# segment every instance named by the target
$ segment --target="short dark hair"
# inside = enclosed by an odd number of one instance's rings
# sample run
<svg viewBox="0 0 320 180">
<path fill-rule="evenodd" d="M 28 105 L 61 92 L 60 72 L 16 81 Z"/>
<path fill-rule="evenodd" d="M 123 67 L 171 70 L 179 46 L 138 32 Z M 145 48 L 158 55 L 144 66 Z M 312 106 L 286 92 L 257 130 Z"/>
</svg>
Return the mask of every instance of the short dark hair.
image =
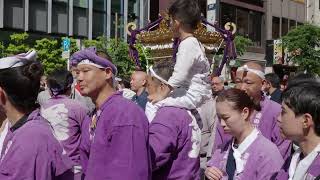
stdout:
<svg viewBox="0 0 320 180">
<path fill-rule="evenodd" d="M 197 26 L 201 19 L 201 12 L 198 3 L 198 1 L 194 0 L 175 0 L 169 8 L 169 15 L 178 20 L 182 23 L 183 27 L 185 27 L 191 30 L 195 30 L 197 27 Z"/>
<path fill-rule="evenodd" d="M 266 81 L 270 82 L 272 86 L 272 87 L 276 88 L 280 88 L 280 79 L 278 75 L 274 73 L 268 73 L 270 74 L 266 74 L 265 77 Z"/>
<path fill-rule="evenodd" d="M 66 93 L 67 91 L 71 89 L 71 86 L 73 82 L 73 77 L 71 73 L 65 69 L 57 69 L 50 74 L 47 81 L 49 89 L 52 91 L 54 90 L 56 94 L 53 95 L 61 95 Z"/>
<path fill-rule="evenodd" d="M 25 65 L 19 67 L 3 69 L 0 70 L 0 85 L 6 93 L 11 104 L 16 108 L 24 113 L 28 113 L 34 110 L 37 106 L 36 102 L 40 87 L 40 80 L 43 73 L 43 69 L 41 64 L 37 61 L 28 60 Z"/>
<path fill-rule="evenodd" d="M 239 89 L 233 88 L 229 88 L 231 89 L 224 90 L 219 93 L 216 101 L 218 102 L 222 102 L 227 101 L 234 103 L 234 104 L 233 108 L 238 111 L 242 111 L 246 106 L 250 111 L 250 113 L 254 110 L 261 111 L 261 107 L 260 106 L 255 104 L 251 98 L 243 91 Z"/>
<path fill-rule="evenodd" d="M 298 73 L 294 76 L 289 78 L 288 81 L 287 88 L 289 88 L 295 86 L 304 82 L 307 82 L 316 80 L 316 79 L 315 75 L 314 75 L 310 73 L 307 73 L 302 72 Z"/>
<path fill-rule="evenodd" d="M 292 86 L 288 88 L 284 91 L 282 95 L 283 103 L 285 103 L 295 114 L 297 116 L 307 113 L 311 115 L 314 123 L 315 125 L 315 131 L 318 136 L 320 136 L 320 93 L 319 88 L 320 90 L 320 85 L 319 81 L 313 80 L 308 80 L 294 86 Z"/>
</svg>

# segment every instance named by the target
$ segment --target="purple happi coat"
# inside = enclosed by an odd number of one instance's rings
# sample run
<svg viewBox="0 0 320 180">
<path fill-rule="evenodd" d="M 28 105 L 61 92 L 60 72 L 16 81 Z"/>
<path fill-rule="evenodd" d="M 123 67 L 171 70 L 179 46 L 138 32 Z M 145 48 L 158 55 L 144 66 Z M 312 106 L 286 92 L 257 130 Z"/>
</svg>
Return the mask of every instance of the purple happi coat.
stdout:
<svg viewBox="0 0 320 180">
<path fill-rule="evenodd" d="M 99 179 L 118 180 L 147 180 L 151 178 L 151 168 L 148 137 L 148 121 L 142 109 L 132 102 L 122 97 L 121 92 L 116 92 L 104 102 L 100 108 L 94 114 L 91 118 L 86 118 L 83 124 L 81 146 L 80 145 L 81 155 L 81 159 L 84 170 L 85 180 L 95 180 Z"/>
<path fill-rule="evenodd" d="M 72 164 L 68 158 L 63 157 L 63 150 L 60 144 L 54 136 L 50 124 L 41 117 L 38 110 L 36 110 L 26 118 L 26 120 L 22 126 L 15 130 L 10 129 L 6 137 L 1 155 L 0 172 L 0 180 L 53 180 L 60 179 L 67 180 L 72 179 L 73 174 L 71 170 Z"/>
<path fill-rule="evenodd" d="M 245 162 L 243 172 L 238 174 L 235 171 L 235 175 L 233 179 L 240 180 L 268 180 L 273 174 L 281 169 L 283 162 L 282 156 L 277 148 L 274 144 L 259 133 L 257 137 L 249 147 L 244 152 L 241 157 Z M 220 169 L 223 173 L 225 179 L 228 175 L 226 169 L 229 151 L 231 149 L 233 138 L 226 143 L 221 146 L 215 150 L 211 159 L 208 163 L 208 166 L 212 167 L 213 166 Z"/>
<path fill-rule="evenodd" d="M 201 131 L 198 126 L 195 119 L 190 116 L 187 110 L 174 107 L 164 107 L 159 109 L 149 128 L 149 142 L 152 150 L 151 150 L 153 166 L 153 180 L 165 180 L 169 179 L 182 180 L 195 180 L 200 179 L 199 171 L 200 167 L 200 161 L 199 156 L 201 135 Z"/>
<path fill-rule="evenodd" d="M 72 161 L 73 163 L 75 174 L 81 174 L 80 157 L 80 149 L 79 151 L 81 132 L 81 126 L 84 119 L 87 115 L 88 111 L 86 107 L 81 104 L 80 102 L 73 100 L 66 96 L 62 95 L 57 96 L 52 98 L 47 101 L 41 108 L 41 116 L 49 121 L 54 131 L 55 136 L 60 142 L 65 152 Z M 80 175 L 77 179 L 79 179 Z"/>
<path fill-rule="evenodd" d="M 267 98 L 263 98 L 263 102 L 262 100 L 260 104 L 261 106 L 261 111 L 259 112 L 255 115 L 251 117 L 251 122 L 261 133 L 264 136 L 276 145 L 284 159 L 286 159 L 291 153 L 291 146 L 290 141 L 286 140 L 284 140 L 281 136 L 279 127 L 277 123 L 277 118 L 279 115 L 281 111 L 281 106 L 277 103 Z M 215 144 L 214 148 L 212 152 L 221 145 L 225 143 L 231 139 L 232 137 L 231 135 L 224 133 L 224 131 L 218 120 L 218 122 L 217 129 L 215 137 Z"/>
<path fill-rule="evenodd" d="M 318 176 L 320 176 L 320 154 L 318 154 L 318 155 L 314 161 L 312 163 L 308 169 L 305 180 L 313 180 Z M 292 156 L 291 156 L 287 158 L 280 171 L 274 174 L 271 180 L 288 180 L 289 176 L 289 169 Z"/>
</svg>

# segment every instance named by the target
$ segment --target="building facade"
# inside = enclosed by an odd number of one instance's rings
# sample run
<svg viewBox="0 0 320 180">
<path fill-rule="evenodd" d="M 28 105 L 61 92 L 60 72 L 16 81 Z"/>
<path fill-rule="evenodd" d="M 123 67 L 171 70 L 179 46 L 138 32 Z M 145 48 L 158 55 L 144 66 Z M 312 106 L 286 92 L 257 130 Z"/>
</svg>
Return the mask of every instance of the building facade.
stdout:
<svg viewBox="0 0 320 180">
<path fill-rule="evenodd" d="M 314 24 L 320 26 L 320 1 L 318 0 L 306 0 L 306 19 L 308 23 Z"/>
<path fill-rule="evenodd" d="M 220 26 L 224 26 L 227 22 L 234 22 L 237 26 L 237 34 L 248 38 L 252 40 L 253 44 L 243 56 L 238 58 L 244 61 L 251 60 L 255 60 L 264 63 L 265 61 L 267 40 L 275 40 L 280 38 L 288 33 L 288 31 L 306 22 L 306 4 L 305 0 L 254 0 L 256 1 L 248 0 L 198 0 L 201 7 L 204 2 L 207 5 L 205 11 L 208 12 L 202 14 L 207 15 L 211 22 L 218 21 Z M 165 10 L 173 0 L 161 0 L 159 3 L 160 10 Z M 307 0 L 314 2 L 315 6 L 319 8 L 319 1 L 315 2 L 317 0 Z M 320 18 L 313 18 L 319 20 L 320 22 Z"/>
<path fill-rule="evenodd" d="M 86 38 L 90 39 L 104 35 L 108 37 L 116 37 L 127 39 L 126 25 L 131 22 L 136 23 L 137 27 L 142 27 L 148 22 L 150 9 L 149 0 L 0 0 L 0 27 L 1 31 L 11 32 L 12 31 L 24 31 L 36 34 L 43 34 L 63 36 L 69 36 L 77 38 Z"/>
</svg>

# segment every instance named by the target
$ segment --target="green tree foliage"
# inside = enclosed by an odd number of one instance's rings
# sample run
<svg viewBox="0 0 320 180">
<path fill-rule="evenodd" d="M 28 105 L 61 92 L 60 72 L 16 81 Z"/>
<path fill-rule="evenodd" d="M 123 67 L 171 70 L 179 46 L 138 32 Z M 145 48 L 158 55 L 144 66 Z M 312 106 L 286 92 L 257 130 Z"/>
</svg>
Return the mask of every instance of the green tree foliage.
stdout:
<svg viewBox="0 0 320 180">
<path fill-rule="evenodd" d="M 240 35 L 236 36 L 234 40 L 237 52 L 238 55 L 241 56 L 245 53 L 248 47 L 253 45 L 253 44 L 252 40 L 249 39 L 242 36 L 238 36 Z"/>
<path fill-rule="evenodd" d="M 86 48 L 91 46 L 95 46 L 98 49 L 108 53 L 108 54 L 112 59 L 113 63 L 117 66 L 118 70 L 118 76 L 126 78 L 129 78 L 133 70 L 134 71 L 136 67 L 136 66 L 133 59 L 130 58 L 128 54 L 129 54 L 129 47 L 127 43 L 121 40 L 109 39 L 108 40 L 105 36 L 101 36 L 94 40 L 85 40 L 83 44 Z M 147 61 L 147 57 L 151 56 L 150 55 L 150 51 L 148 50 L 143 50 L 141 44 L 137 44 L 136 46 L 139 52 L 139 56 L 142 70 L 146 70 Z"/>
<path fill-rule="evenodd" d="M 1 58 L 5 56 L 6 48 L 2 42 L 0 42 L 0 58 Z"/>
<path fill-rule="evenodd" d="M 15 55 L 21 53 L 27 52 L 30 48 L 30 47 L 26 42 L 26 41 L 29 37 L 29 35 L 25 32 L 23 33 L 15 33 L 11 35 L 10 36 L 10 43 L 6 49 L 6 53 L 5 54 L 9 56 L 11 55 Z"/>
<path fill-rule="evenodd" d="M 44 38 L 40 40 L 36 40 L 35 46 L 33 47 L 37 50 L 38 56 L 38 60 L 43 64 L 45 72 L 45 74 L 49 74 L 50 73 L 56 69 L 63 68 L 61 67 L 66 67 L 67 63 L 67 60 L 62 58 L 61 54 L 62 52 L 60 41 L 59 41 L 55 39 L 50 39 Z"/>
<path fill-rule="evenodd" d="M 66 68 L 67 64 L 67 60 L 62 58 L 62 44 L 64 37 L 60 39 L 47 38 L 43 38 L 35 41 L 33 45 L 27 42 L 29 35 L 26 33 L 17 33 L 10 36 L 10 43 L 6 48 L 0 41 L 0 57 L 26 52 L 33 47 L 38 53 L 38 60 L 43 64 L 46 75 L 56 69 L 62 68 Z M 130 77 L 131 73 L 135 70 L 136 66 L 133 60 L 129 56 L 129 46 L 125 41 L 121 40 L 109 39 L 105 36 L 101 36 L 94 40 L 82 40 L 84 47 L 96 46 L 98 49 L 103 51 L 109 54 L 112 59 L 113 63 L 117 66 L 118 70 L 118 76 L 125 78 Z M 141 44 L 137 44 L 136 46 L 139 52 L 140 59 L 141 65 L 143 70 L 146 70 L 146 64 L 153 64 L 150 62 L 147 63 L 147 57 L 150 57 L 150 52 L 148 49 L 144 49 Z M 71 42 L 70 51 L 70 55 L 79 50 L 77 43 L 75 39 L 70 38 Z"/>
<path fill-rule="evenodd" d="M 299 26 L 295 29 L 291 30 L 287 35 L 282 38 L 283 46 L 285 48 L 287 48 L 291 55 L 292 60 L 299 65 L 300 70 L 306 70 L 311 73 L 315 73 L 319 75 L 320 73 L 320 49 L 319 51 L 320 43 L 320 27 L 314 25 L 306 24 L 305 25 Z"/>
</svg>

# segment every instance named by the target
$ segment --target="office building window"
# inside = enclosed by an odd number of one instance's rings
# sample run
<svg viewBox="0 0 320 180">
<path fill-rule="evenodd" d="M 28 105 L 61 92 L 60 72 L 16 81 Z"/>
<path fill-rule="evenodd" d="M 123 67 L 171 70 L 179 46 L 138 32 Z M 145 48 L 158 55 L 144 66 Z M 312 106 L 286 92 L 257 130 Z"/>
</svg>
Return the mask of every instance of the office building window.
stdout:
<svg viewBox="0 0 320 180">
<path fill-rule="evenodd" d="M 93 30 L 92 34 L 95 39 L 96 37 L 106 35 L 107 29 L 107 1 L 103 0 L 93 0 Z"/>
<path fill-rule="evenodd" d="M 139 18 L 140 12 L 140 0 L 129 0 L 128 3 L 128 23 L 131 22 L 132 22 L 136 23 L 137 27 L 139 27 L 139 23 L 140 17 Z"/>
<path fill-rule="evenodd" d="M 249 11 L 248 11 L 241 9 L 237 9 L 236 12 L 236 18 L 237 30 L 237 34 L 238 34 L 245 37 L 249 37 L 249 31 L 248 33 L 249 27 Z"/>
<path fill-rule="evenodd" d="M 223 27 L 224 27 L 224 25 L 228 22 L 232 22 L 236 23 L 236 7 L 234 6 L 222 3 L 221 2 L 220 18 L 220 26 Z"/>
<path fill-rule="evenodd" d="M 67 0 L 52 0 L 52 32 L 55 33 L 64 34 L 68 34 L 68 5 L 69 1 Z"/>
<path fill-rule="evenodd" d="M 123 0 L 111 0 L 111 37 L 113 37 L 122 38 L 124 33 L 124 20 L 123 16 L 124 8 Z"/>
<path fill-rule="evenodd" d="M 261 47 L 261 43 L 262 39 L 261 34 L 262 14 L 259 12 L 253 11 L 247 10 L 249 9 L 238 8 L 234 6 L 227 4 L 221 3 L 220 20 L 221 27 L 225 27 L 223 26 L 228 22 L 234 22 L 237 26 L 237 34 L 243 36 L 252 40 L 254 44 L 253 45 L 257 47 Z"/>
<path fill-rule="evenodd" d="M 4 0 L 4 27 L 18 29 L 24 29 L 24 0 Z"/>
<path fill-rule="evenodd" d="M 73 0 L 73 34 L 76 36 L 88 37 L 88 0 Z"/>
<path fill-rule="evenodd" d="M 276 17 L 273 17 L 272 20 L 272 38 L 275 39 L 281 38 L 280 37 L 280 18 Z"/>
<path fill-rule="evenodd" d="M 47 0 L 29 0 L 29 8 L 30 6 L 29 13 L 29 30 L 34 31 L 46 32 L 47 30 L 47 13 L 48 15 L 47 6 Z"/>
<path fill-rule="evenodd" d="M 263 0 L 253 0 L 255 1 L 251 0 L 236 0 L 238 1 L 245 2 L 245 3 L 258 6 L 263 7 Z"/>
<path fill-rule="evenodd" d="M 249 38 L 252 40 L 254 44 L 253 45 L 257 47 L 261 47 L 262 45 L 261 40 L 262 36 L 261 38 L 262 22 L 262 14 L 259 12 L 250 11 L 249 16 Z"/>
<path fill-rule="evenodd" d="M 294 20 L 290 20 L 289 26 L 289 30 L 291 30 L 295 28 L 296 28 L 296 21 Z"/>
<path fill-rule="evenodd" d="M 282 18 L 282 36 L 285 36 L 288 32 L 288 28 L 289 24 L 288 23 L 288 19 L 284 18 Z"/>
</svg>

